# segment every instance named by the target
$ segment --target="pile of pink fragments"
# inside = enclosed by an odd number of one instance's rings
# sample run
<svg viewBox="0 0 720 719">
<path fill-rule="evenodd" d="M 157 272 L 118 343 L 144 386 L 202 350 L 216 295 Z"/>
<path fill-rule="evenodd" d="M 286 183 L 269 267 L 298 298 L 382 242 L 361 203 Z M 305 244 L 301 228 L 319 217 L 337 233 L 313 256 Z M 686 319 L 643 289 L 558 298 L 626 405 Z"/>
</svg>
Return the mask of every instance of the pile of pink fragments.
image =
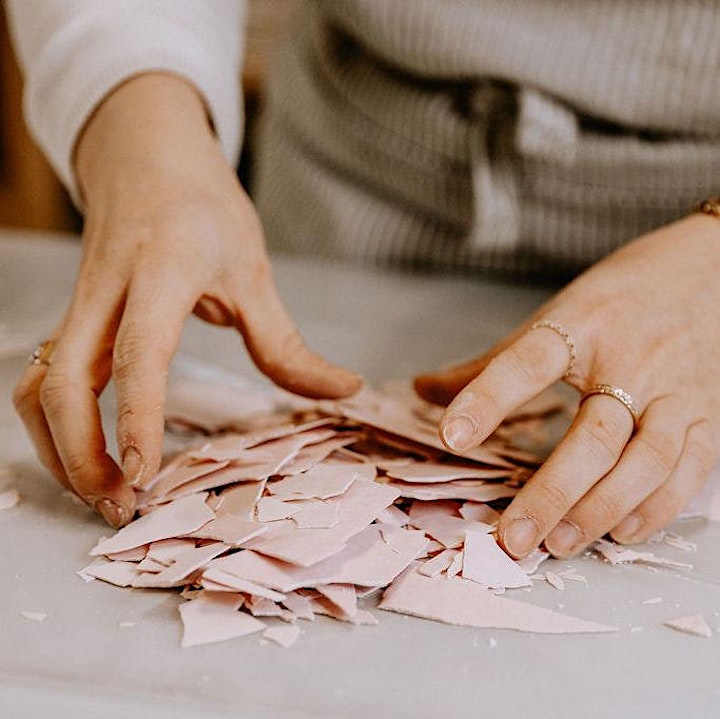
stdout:
<svg viewBox="0 0 720 719">
<path fill-rule="evenodd" d="M 360 626 L 379 622 L 374 608 L 460 625 L 549 633 L 608 632 L 617 629 L 502 596 L 506 589 L 528 587 L 547 553 L 539 550 L 525 560 L 514 562 L 496 544 L 494 530 L 500 513 L 540 460 L 513 445 L 513 438 L 536 434 L 546 415 L 563 409 L 556 397 L 541 398 L 514 415 L 485 444 L 461 457 L 450 455 L 437 437 L 438 408 L 425 404 L 407 392 L 382 395 L 366 390 L 350 400 L 296 404 L 293 409 L 277 409 L 239 422 L 204 410 L 196 412 L 198 420 L 181 411 L 168 419 L 176 430 L 181 425 L 187 432 L 184 448 L 166 459 L 162 470 L 138 492 L 139 518 L 110 537 L 101 539 L 90 553 L 96 559 L 79 573 L 86 579 L 95 578 L 120 586 L 179 590 L 185 601 L 180 606 L 184 647 L 262 632 L 265 638 L 289 647 L 301 632 L 300 627 L 321 615 Z M 594 548 L 612 562 L 633 561 L 676 567 L 684 566 L 646 552 L 622 557 L 627 550 L 603 541 Z M 585 581 L 570 570 L 542 577 L 558 588 L 567 580 Z"/>
</svg>

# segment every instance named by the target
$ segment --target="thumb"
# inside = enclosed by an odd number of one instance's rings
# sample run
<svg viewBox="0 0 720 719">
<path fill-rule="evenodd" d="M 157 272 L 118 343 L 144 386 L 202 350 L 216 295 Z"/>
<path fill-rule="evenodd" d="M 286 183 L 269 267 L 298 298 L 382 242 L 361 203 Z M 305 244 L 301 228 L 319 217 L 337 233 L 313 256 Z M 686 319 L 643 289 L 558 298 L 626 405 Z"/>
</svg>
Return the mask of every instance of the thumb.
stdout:
<svg viewBox="0 0 720 719">
<path fill-rule="evenodd" d="M 450 404 L 454 398 L 463 388 L 483 371 L 492 359 L 511 343 L 517 331 L 494 346 L 486 352 L 468 361 L 452 365 L 433 372 L 419 375 L 414 378 L 414 386 L 415 390 L 421 398 L 431 403 L 446 406 Z"/>
<path fill-rule="evenodd" d="M 339 398 L 352 395 L 362 387 L 363 379 L 355 373 L 331 363 L 308 349 L 271 281 L 262 290 L 242 299 L 241 309 L 235 314 L 235 325 L 242 335 L 252 359 L 260 370 L 274 382 L 284 389 L 309 398 Z"/>
</svg>

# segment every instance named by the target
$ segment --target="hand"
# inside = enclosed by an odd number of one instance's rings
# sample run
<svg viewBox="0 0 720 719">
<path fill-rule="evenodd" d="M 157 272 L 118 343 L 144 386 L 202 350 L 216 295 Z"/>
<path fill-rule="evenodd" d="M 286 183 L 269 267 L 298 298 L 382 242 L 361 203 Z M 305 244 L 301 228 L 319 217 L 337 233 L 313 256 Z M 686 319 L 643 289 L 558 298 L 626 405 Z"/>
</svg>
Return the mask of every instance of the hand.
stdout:
<svg viewBox="0 0 720 719">
<path fill-rule="evenodd" d="M 146 75 L 130 81 L 107 99 L 86 128 L 77 151 L 77 170 L 87 206 L 82 265 L 69 309 L 53 337 L 56 342 L 49 365 L 30 365 L 15 389 L 14 400 L 41 460 L 60 483 L 97 508 L 115 528 L 129 522 L 135 509 L 133 486 L 141 485 L 157 471 L 161 457 L 166 374 L 187 315 L 192 311 L 211 323 L 235 327 L 242 335 L 255 364 L 282 388 L 311 397 L 342 397 L 357 391 L 362 381 L 354 374 L 329 364 L 306 348 L 275 289 L 264 247 L 262 229 L 251 202 L 241 188 L 211 132 L 200 98 L 190 86 L 170 75 Z M 112 377 L 118 400 L 117 438 L 122 470 L 106 451 L 97 398 Z"/>
<path fill-rule="evenodd" d="M 542 542 L 557 558 L 574 555 L 608 532 L 619 543 L 643 542 L 672 519 L 700 488 L 717 456 L 720 437 L 720 331 L 715 320 L 720 301 L 720 220 L 697 213 L 636 240 L 588 270 L 547 303 L 517 331 L 490 352 L 460 367 L 416 378 L 416 389 L 425 399 L 448 405 L 439 428 L 446 445 L 459 450 L 478 444 L 488 437 L 511 411 L 560 378 L 568 368 L 569 350 L 561 336 L 548 328 L 530 329 L 534 321 L 544 318 L 560 323 L 568 332 L 578 352 L 575 372 L 567 381 L 582 392 L 599 382 L 620 387 L 631 394 L 640 413 L 636 428 L 630 411 L 616 398 L 592 394 L 581 403 L 576 418 L 554 451 L 503 513 L 498 530 L 499 542 L 512 557 L 524 557 Z"/>
</svg>

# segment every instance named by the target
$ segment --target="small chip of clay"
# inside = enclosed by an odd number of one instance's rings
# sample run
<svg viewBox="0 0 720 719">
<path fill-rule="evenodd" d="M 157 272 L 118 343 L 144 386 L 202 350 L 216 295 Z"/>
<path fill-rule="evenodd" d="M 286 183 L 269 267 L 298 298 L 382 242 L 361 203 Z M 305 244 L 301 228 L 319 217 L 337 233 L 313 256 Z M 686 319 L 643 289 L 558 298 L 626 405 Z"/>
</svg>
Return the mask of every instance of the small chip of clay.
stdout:
<svg viewBox="0 0 720 719">
<path fill-rule="evenodd" d="M 11 509 L 17 506 L 21 500 L 21 496 L 16 489 L 12 488 L 0 492 L 0 510 L 6 510 Z"/>
<path fill-rule="evenodd" d="M 550 571 L 546 571 L 545 576 L 545 580 L 553 587 L 558 590 L 562 591 L 565 587 L 565 583 L 563 578 L 557 574 Z"/>
<path fill-rule="evenodd" d="M 301 631 L 297 625 L 289 624 L 270 627 L 263 632 L 263 639 L 270 640 L 283 647 L 288 648 L 293 645 L 299 636 Z"/>
<path fill-rule="evenodd" d="M 48 615 L 46 613 L 29 611 L 21 611 L 21 616 L 29 620 L 37 622 L 43 622 L 47 619 Z"/>
<path fill-rule="evenodd" d="M 678 617 L 664 622 L 664 625 L 681 632 L 705 638 L 711 638 L 713 634 L 712 630 L 702 615 L 696 614 Z"/>
</svg>

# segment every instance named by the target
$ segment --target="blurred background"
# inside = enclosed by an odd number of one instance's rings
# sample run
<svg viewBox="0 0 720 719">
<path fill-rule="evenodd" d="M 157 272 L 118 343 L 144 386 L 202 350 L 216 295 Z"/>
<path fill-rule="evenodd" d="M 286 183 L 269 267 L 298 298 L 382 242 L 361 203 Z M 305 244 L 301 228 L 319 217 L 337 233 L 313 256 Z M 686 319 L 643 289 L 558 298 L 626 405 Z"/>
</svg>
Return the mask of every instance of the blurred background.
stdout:
<svg viewBox="0 0 720 719">
<path fill-rule="evenodd" d="M 21 227 L 38 229 L 79 231 L 82 219 L 75 211 L 66 193 L 28 134 L 22 116 L 22 78 L 13 53 L 8 33 L 4 6 L 0 6 L 0 124 L 0 226 Z M 253 125 L 262 106 L 263 96 L 263 79 L 268 65 L 285 31 L 289 14 L 296 0 L 249 0 L 246 54 L 242 79 L 246 109 L 246 138 L 240 169 L 241 179 L 246 180 L 252 159 Z"/>
</svg>

